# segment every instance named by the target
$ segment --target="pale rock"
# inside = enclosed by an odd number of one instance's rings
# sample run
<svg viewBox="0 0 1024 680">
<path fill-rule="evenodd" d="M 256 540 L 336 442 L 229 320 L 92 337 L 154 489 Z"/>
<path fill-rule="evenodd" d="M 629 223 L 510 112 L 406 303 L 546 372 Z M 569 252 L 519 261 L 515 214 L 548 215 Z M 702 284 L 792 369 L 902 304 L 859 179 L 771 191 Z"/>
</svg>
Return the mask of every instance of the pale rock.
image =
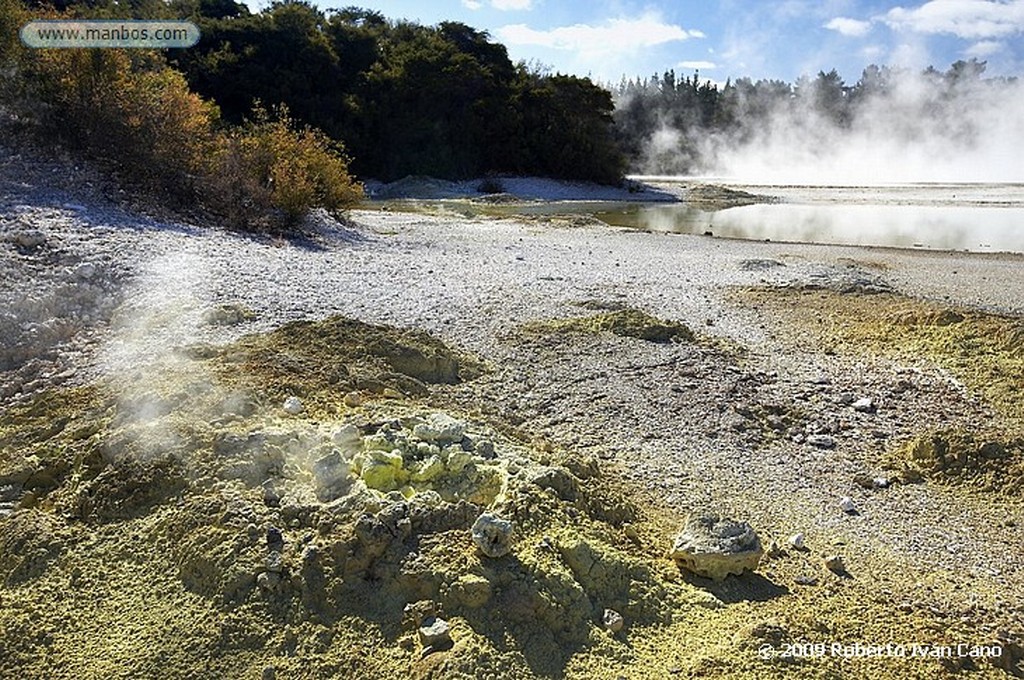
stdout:
<svg viewBox="0 0 1024 680">
<path fill-rule="evenodd" d="M 429 617 L 424 620 L 418 630 L 419 640 L 424 647 L 437 648 L 441 648 L 451 644 L 450 629 L 449 625 L 445 620 L 438 617 Z"/>
<path fill-rule="evenodd" d="M 867 413 L 873 413 L 876 409 L 874 402 L 871 398 L 866 397 L 858 399 L 852 403 L 852 408 L 858 412 Z"/>
<path fill-rule="evenodd" d="M 857 512 L 856 505 L 850 497 L 844 497 L 837 503 L 842 511 L 848 514 L 853 514 Z"/>
<path fill-rule="evenodd" d="M 620 613 L 610 609 L 605 609 L 602 618 L 602 622 L 605 629 L 614 634 L 622 630 L 624 626 L 624 619 Z"/>
<path fill-rule="evenodd" d="M 675 539 L 669 556 L 682 567 L 698 575 L 720 581 L 730 574 L 741 575 L 744 571 L 756 569 L 763 554 L 761 542 L 757 534 L 749 524 L 721 518 L 716 515 L 690 515 L 683 530 Z"/>
<path fill-rule="evenodd" d="M 806 442 L 809 444 L 818 448 L 827 449 L 835 448 L 836 443 L 833 437 L 827 435 L 817 434 L 807 435 Z"/>
<path fill-rule="evenodd" d="M 289 414 L 294 415 L 301 414 L 304 408 L 300 398 L 293 396 L 291 396 L 285 399 L 283 406 L 284 411 Z"/>
<path fill-rule="evenodd" d="M 514 525 L 509 521 L 505 520 L 490 512 L 483 512 L 472 525 L 471 533 L 473 542 L 486 556 L 494 558 L 501 557 L 509 553 L 511 549 L 511 539 Z"/>
<path fill-rule="evenodd" d="M 788 542 L 794 549 L 799 550 L 803 550 L 805 546 L 804 534 L 800 533 L 796 533 L 790 537 Z"/>
</svg>

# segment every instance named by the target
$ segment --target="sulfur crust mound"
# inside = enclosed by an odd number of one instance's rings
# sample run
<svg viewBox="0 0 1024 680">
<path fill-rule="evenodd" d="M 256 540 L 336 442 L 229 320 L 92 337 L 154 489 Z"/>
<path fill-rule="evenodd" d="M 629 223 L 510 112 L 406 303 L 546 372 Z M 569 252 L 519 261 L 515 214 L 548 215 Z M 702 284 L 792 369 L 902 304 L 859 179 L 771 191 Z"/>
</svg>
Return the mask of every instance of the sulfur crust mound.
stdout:
<svg viewBox="0 0 1024 680">
<path fill-rule="evenodd" d="M 591 333 L 610 332 L 616 335 L 641 339 L 651 342 L 690 341 L 694 340 L 694 334 L 688 327 L 679 322 L 662 320 L 636 309 L 626 308 L 589 316 L 527 323 L 522 327 L 525 332 L 538 334 L 561 333 Z"/>
<path fill-rule="evenodd" d="M 601 612 L 615 608 L 638 630 L 672 623 L 675 609 L 708 597 L 665 576 L 666 563 L 644 553 L 634 541 L 641 514 L 592 462 L 533 450 L 491 426 L 402 397 L 471 375 L 478 364 L 427 335 L 333 318 L 324 322 L 291 324 L 269 335 L 248 337 L 232 346 L 190 351 L 174 375 L 147 376 L 139 383 L 123 378 L 49 394 L 0 415 L 0 650 L 0 674 L 23 677 L 187 675 L 199 666 L 219 675 L 257 676 L 267 667 L 319 676 L 472 675 L 490 668 L 502 678 L 560 674 L 581 651 L 601 647 Z M 422 660 L 414 626 L 404 611 L 427 602 L 452 623 L 454 647 Z M 516 527 L 510 553 L 493 559 L 474 549 L 470 529 L 483 512 L 493 512 Z M 297 416 L 279 407 L 280 397 L 298 392 L 313 408 Z M 369 399 L 351 408 L 341 398 L 348 390 L 361 390 Z"/>
</svg>

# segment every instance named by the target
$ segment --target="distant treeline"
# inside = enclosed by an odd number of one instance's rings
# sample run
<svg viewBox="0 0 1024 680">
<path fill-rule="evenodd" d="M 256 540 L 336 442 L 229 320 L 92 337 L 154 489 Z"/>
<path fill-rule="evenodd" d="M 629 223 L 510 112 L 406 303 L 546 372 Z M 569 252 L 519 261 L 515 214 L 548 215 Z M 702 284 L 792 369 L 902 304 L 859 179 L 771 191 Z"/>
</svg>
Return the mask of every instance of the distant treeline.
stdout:
<svg viewBox="0 0 1024 680">
<path fill-rule="evenodd" d="M 719 86 L 706 79 L 702 82 L 698 73 L 680 78 L 671 70 L 647 79 L 622 80 L 613 90 L 617 106 L 614 116 L 618 142 L 629 160 L 629 171 L 657 174 L 683 174 L 714 171 L 719 151 L 758 144 L 765 145 L 796 136 L 826 145 L 844 131 L 870 133 L 881 124 L 887 127 L 886 137 L 899 136 L 904 139 L 933 135 L 940 126 L 944 137 L 962 139 L 978 132 L 972 128 L 972 111 L 988 103 L 1016 79 L 983 78 L 986 62 L 973 59 L 955 62 L 945 73 L 930 67 L 920 73 L 869 65 L 855 84 L 847 85 L 835 69 L 812 78 L 805 76 L 794 82 L 742 78 Z"/>
<path fill-rule="evenodd" d="M 619 180 L 625 163 L 612 135 L 613 103 L 609 92 L 585 78 L 544 74 L 510 61 L 505 47 L 489 40 L 487 34 L 460 23 L 444 22 L 434 28 L 404 21 L 391 22 L 376 12 L 353 8 L 323 12 L 304 2 L 278 3 L 253 16 L 243 6 L 229 1 L 182 0 L 178 13 L 191 1 L 190 15 L 199 25 L 203 36 L 197 47 L 171 55 L 195 92 L 218 103 L 226 119 L 241 120 L 256 101 L 287 104 L 292 114 L 344 143 L 357 175 L 389 180 L 416 173 L 448 178 L 466 178 L 492 173 L 520 173 L 611 182 Z"/>
</svg>

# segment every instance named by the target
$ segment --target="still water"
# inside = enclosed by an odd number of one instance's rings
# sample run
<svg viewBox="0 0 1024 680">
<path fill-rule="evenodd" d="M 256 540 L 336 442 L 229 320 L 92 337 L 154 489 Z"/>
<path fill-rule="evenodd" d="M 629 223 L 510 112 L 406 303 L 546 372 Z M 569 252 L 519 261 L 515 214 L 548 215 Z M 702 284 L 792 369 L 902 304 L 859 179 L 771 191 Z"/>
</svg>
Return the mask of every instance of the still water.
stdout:
<svg viewBox="0 0 1024 680">
<path fill-rule="evenodd" d="M 465 201 L 439 201 L 432 204 L 462 214 L 480 214 L 496 216 L 590 214 L 611 225 L 652 231 L 755 240 L 949 250 L 1024 253 L 1024 184 L 909 184 L 863 187 L 759 186 L 728 184 L 729 188 L 771 197 L 778 202 L 742 206 L 713 211 L 701 210 L 685 203 L 643 203 L 563 201 L 486 205 Z M 693 183 L 693 179 L 657 178 L 656 182 L 664 185 L 677 184 L 678 191 Z"/>
</svg>

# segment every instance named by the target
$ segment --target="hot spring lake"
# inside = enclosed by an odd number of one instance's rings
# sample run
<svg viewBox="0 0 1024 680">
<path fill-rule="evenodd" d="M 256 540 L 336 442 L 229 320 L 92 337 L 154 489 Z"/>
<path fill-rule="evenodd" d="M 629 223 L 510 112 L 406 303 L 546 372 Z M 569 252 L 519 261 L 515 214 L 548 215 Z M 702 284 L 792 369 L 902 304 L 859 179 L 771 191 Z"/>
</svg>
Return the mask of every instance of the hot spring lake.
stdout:
<svg viewBox="0 0 1024 680">
<path fill-rule="evenodd" d="M 740 239 L 961 251 L 1024 253 L 1024 184 L 894 184 L 875 186 L 814 186 L 738 184 L 713 178 L 658 178 L 641 178 L 656 187 L 685 196 L 686 188 L 701 182 L 771 198 L 773 201 L 709 211 L 682 202 L 546 201 L 491 203 L 463 199 L 374 201 L 367 206 L 393 210 L 432 211 L 470 216 L 512 217 L 518 215 L 591 215 L 612 226 L 667 233 L 691 234 Z"/>
</svg>

